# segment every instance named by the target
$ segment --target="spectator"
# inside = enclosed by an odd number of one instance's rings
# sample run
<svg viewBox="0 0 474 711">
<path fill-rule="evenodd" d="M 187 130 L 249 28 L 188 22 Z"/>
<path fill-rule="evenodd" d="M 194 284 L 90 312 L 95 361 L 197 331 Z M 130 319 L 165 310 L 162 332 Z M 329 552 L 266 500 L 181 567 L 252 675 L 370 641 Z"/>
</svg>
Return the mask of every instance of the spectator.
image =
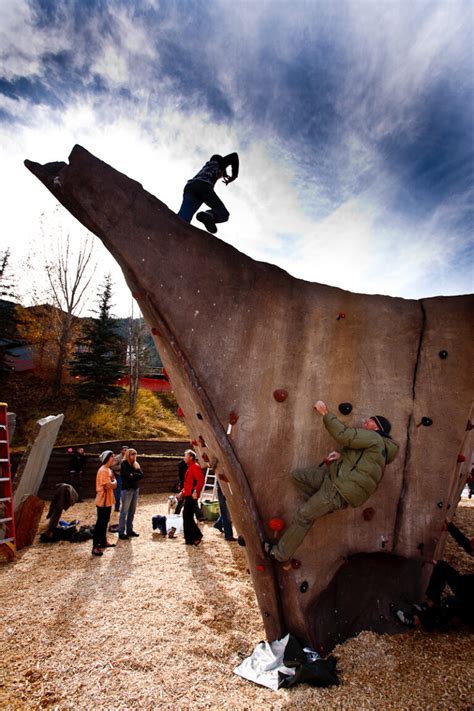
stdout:
<svg viewBox="0 0 474 711">
<path fill-rule="evenodd" d="M 114 460 L 114 455 L 112 451 L 106 450 L 100 456 L 100 460 L 102 464 L 97 473 L 96 480 L 96 498 L 97 520 L 95 526 L 93 540 L 92 554 L 96 556 L 102 556 L 104 548 L 113 547 L 115 545 L 108 542 L 106 536 L 108 523 L 110 519 L 111 511 L 114 500 L 114 490 L 117 485 L 115 477 L 111 468 Z"/>
<path fill-rule="evenodd" d="M 184 486 L 184 480 L 188 466 L 183 458 L 178 464 L 178 487 L 177 504 L 174 513 L 177 515 L 181 513 L 184 503 L 184 498 L 182 494 L 182 490 Z M 195 511 L 195 515 L 198 521 L 202 521 L 204 519 L 204 515 L 200 507 L 198 500 L 194 500 Z"/>
<path fill-rule="evenodd" d="M 78 501 L 79 503 L 83 502 L 83 473 L 86 462 L 86 458 L 83 447 L 76 447 L 71 456 L 69 477 L 71 486 L 77 491 L 79 497 Z"/>
<path fill-rule="evenodd" d="M 233 535 L 232 521 L 228 509 L 225 497 L 220 486 L 219 482 L 217 482 L 217 492 L 220 511 L 220 515 L 213 527 L 223 533 L 226 541 L 232 542 L 237 540 Z"/>
<path fill-rule="evenodd" d="M 143 473 L 137 460 L 137 451 L 131 448 L 126 450 L 125 456 L 121 464 L 122 491 L 121 496 L 121 510 L 119 520 L 119 538 L 123 540 L 127 540 L 131 537 L 137 537 L 140 535 L 133 530 L 133 523 L 139 491 L 139 485 L 140 481 L 143 477 Z"/>
<path fill-rule="evenodd" d="M 113 471 L 117 482 L 117 486 L 115 490 L 115 511 L 118 512 L 120 511 L 121 497 L 122 484 L 121 473 L 121 464 L 124 458 L 126 452 L 128 448 L 125 444 L 121 448 L 121 452 L 117 455 L 115 455 L 112 467 L 112 471 Z"/>
<path fill-rule="evenodd" d="M 204 484 L 204 477 L 201 468 L 196 462 L 196 453 L 192 450 L 185 450 L 184 459 L 188 467 L 185 475 L 184 484 L 182 492 L 184 498 L 183 517 L 183 527 L 185 540 L 186 544 L 196 546 L 200 544 L 202 539 L 202 534 L 195 521 L 195 504 L 199 497 Z"/>
<path fill-rule="evenodd" d="M 395 613 L 402 624 L 412 628 L 422 626 L 429 631 L 441 627 L 454 618 L 458 618 L 470 626 L 474 626 L 474 574 L 461 574 L 452 566 L 442 560 L 438 562 L 433 560 L 434 567 L 426 593 L 426 602 L 419 604 L 413 604 L 413 613 L 405 612 L 399 608 Z M 470 556 L 474 555 L 474 539 L 468 539 L 452 522 L 446 525 L 446 529 L 454 539 Z M 453 595 L 442 597 L 446 584 L 451 590 Z"/>
</svg>

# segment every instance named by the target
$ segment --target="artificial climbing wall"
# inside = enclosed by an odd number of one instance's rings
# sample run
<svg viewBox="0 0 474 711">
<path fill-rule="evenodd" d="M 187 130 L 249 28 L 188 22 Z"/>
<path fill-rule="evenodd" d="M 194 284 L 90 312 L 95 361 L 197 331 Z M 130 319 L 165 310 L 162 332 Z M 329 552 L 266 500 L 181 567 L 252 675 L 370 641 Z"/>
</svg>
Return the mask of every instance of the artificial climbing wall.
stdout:
<svg viewBox="0 0 474 711">
<path fill-rule="evenodd" d="M 397 298 L 362 295 L 295 279 L 279 268 L 255 261 L 209 234 L 186 224 L 140 185 L 76 145 L 67 163 L 40 165 L 26 161 L 26 165 L 83 224 L 100 238 L 117 260 L 151 330 L 201 460 L 215 466 L 238 532 L 245 542 L 249 568 L 269 639 L 288 630 L 325 651 L 345 637 L 367 628 L 390 632 L 398 629 L 389 606 L 420 594 L 430 571 L 428 560 L 443 553 L 442 523 L 456 505 L 468 465 L 458 460 L 471 457 L 467 426 L 472 404 L 472 297 L 466 296 L 409 301 Z M 385 415 L 392 423 L 392 434 L 400 444 L 400 455 L 387 469 L 379 489 L 361 509 L 345 509 L 317 521 L 297 553 L 293 568 L 286 572 L 264 556 L 262 540 L 274 536 L 268 522 L 276 517 L 288 524 L 299 501 L 288 476 L 291 469 L 319 463 L 334 446 L 312 406 L 320 398 L 347 423 L 355 426 L 372 414 Z M 337 410 L 342 402 L 353 405 L 348 415 Z"/>
</svg>

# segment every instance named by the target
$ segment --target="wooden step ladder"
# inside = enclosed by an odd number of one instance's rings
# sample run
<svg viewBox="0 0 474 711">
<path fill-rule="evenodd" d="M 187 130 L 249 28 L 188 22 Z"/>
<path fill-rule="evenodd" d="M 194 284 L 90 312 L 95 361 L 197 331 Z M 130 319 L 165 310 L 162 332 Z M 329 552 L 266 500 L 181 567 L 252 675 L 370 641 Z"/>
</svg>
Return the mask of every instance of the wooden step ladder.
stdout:
<svg viewBox="0 0 474 711">
<path fill-rule="evenodd" d="M 206 471 L 204 484 L 201 492 L 200 499 L 201 502 L 205 500 L 216 501 L 218 500 L 217 493 L 217 482 L 218 484 L 217 476 L 214 471 L 214 470 L 208 467 Z"/>
<path fill-rule="evenodd" d="M 13 503 L 12 482 L 8 435 L 8 430 L 7 403 L 0 403 L 0 551 L 9 561 L 16 557 L 16 543 L 14 517 Z"/>
</svg>

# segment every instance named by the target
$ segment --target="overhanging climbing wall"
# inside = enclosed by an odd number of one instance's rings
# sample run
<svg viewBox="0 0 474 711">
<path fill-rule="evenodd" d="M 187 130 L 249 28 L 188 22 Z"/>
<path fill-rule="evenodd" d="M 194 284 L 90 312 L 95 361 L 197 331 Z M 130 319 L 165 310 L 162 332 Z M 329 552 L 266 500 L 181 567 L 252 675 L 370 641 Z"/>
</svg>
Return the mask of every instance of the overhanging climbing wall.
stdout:
<svg viewBox="0 0 474 711">
<path fill-rule="evenodd" d="M 443 553 L 442 523 L 456 505 L 468 467 L 459 455 L 470 457 L 468 422 L 472 405 L 472 297 L 466 296 L 409 301 L 398 298 L 362 295 L 295 279 L 275 266 L 255 261 L 207 233 L 186 224 L 138 184 L 76 145 L 67 163 L 51 163 L 43 166 L 26 160 L 26 165 L 73 215 L 97 235 L 118 261 L 148 323 L 171 380 L 188 427 L 202 460 L 214 463 L 238 531 L 245 538 L 248 563 L 268 636 L 271 640 L 287 630 L 327 652 L 335 643 L 364 628 L 392 632 L 398 629 L 389 605 L 419 595 L 431 568 L 425 562 Z M 267 522 L 276 517 L 288 523 L 298 502 L 288 474 L 294 468 L 318 463 L 334 445 L 312 407 L 319 397 L 337 414 L 339 403 L 352 403 L 350 415 L 338 414 L 345 423 L 357 425 L 370 414 L 383 414 L 392 421 L 392 434 L 401 446 L 398 458 L 387 469 L 381 486 L 362 508 L 339 511 L 316 522 L 297 554 L 300 565 L 286 572 L 264 557 L 262 541 L 272 535 Z"/>
</svg>

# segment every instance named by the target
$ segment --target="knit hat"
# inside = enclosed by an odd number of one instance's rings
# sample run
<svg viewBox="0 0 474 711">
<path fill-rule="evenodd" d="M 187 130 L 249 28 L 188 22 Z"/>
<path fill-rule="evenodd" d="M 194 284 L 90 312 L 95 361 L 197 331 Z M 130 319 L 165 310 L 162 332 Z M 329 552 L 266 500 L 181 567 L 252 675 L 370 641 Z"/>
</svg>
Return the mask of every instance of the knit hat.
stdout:
<svg viewBox="0 0 474 711">
<path fill-rule="evenodd" d="M 380 430 L 387 435 L 390 433 L 391 428 L 391 424 L 385 417 L 378 415 L 376 416 L 371 416 L 370 419 L 371 419 L 376 423 L 379 430 Z"/>
<path fill-rule="evenodd" d="M 110 457 L 114 455 L 113 451 L 109 450 L 106 450 L 100 454 L 99 458 L 102 464 L 104 464 Z"/>
</svg>

